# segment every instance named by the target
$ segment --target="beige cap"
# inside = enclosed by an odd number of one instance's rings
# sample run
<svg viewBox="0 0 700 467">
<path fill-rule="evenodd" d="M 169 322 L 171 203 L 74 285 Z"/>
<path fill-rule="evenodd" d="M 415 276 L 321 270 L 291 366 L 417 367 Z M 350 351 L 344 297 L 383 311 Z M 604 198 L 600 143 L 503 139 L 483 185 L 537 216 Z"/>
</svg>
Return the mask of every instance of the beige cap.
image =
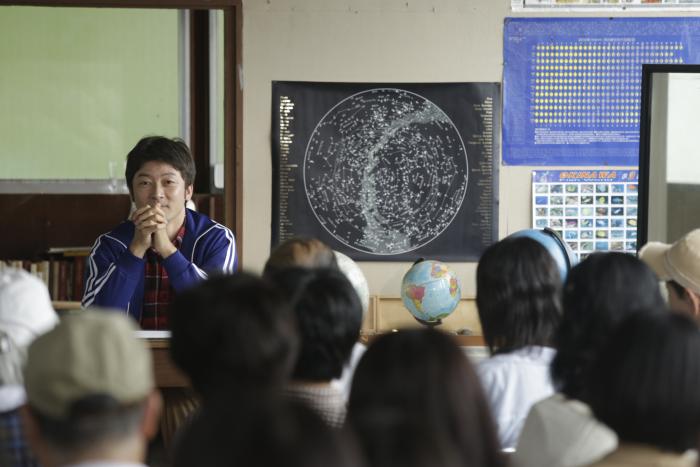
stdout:
<svg viewBox="0 0 700 467">
<path fill-rule="evenodd" d="M 640 259 L 647 263 L 662 281 L 673 280 L 683 286 L 695 292 L 700 294 L 700 228 L 690 232 L 673 244 L 667 244 L 659 242 L 649 242 L 639 252 Z"/>
<path fill-rule="evenodd" d="M 130 318 L 118 311 L 91 309 L 78 314 L 67 316 L 51 331 L 37 338 L 30 346 L 24 376 L 28 403 L 42 414 L 59 419 L 68 415 L 72 404 L 84 397 L 92 395 L 109 395 L 122 404 L 135 403 L 145 398 L 154 387 L 151 353 L 144 343 L 135 336 L 136 326 Z"/>
</svg>

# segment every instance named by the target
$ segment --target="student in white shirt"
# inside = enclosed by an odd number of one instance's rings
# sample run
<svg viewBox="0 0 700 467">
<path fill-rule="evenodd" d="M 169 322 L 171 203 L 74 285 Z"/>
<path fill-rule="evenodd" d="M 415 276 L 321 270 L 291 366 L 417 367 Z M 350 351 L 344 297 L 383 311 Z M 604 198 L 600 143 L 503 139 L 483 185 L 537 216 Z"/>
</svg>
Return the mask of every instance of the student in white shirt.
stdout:
<svg viewBox="0 0 700 467">
<path fill-rule="evenodd" d="M 534 403 L 553 394 L 554 390 L 549 375 L 549 365 L 556 351 L 552 348 L 552 339 L 561 317 L 560 293 L 561 289 L 561 276 L 556 264 L 549 252 L 539 242 L 527 237 L 509 237 L 489 247 L 482 256 L 477 267 L 477 293 L 476 300 L 484 337 L 492 356 L 479 364 L 478 371 L 497 424 L 502 447 L 511 451 L 515 446 L 526 415 Z"/>
</svg>

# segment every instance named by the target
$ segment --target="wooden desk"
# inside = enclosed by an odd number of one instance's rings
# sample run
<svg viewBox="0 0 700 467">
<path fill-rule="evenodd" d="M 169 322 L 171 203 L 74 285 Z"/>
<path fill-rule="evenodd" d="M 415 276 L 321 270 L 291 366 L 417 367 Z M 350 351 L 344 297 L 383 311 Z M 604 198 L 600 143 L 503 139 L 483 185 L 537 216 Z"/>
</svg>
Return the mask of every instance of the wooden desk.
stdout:
<svg viewBox="0 0 700 467">
<path fill-rule="evenodd" d="M 146 341 L 152 353 L 154 376 L 155 382 L 163 398 L 163 411 L 161 417 L 161 435 L 166 448 L 170 447 L 176 432 L 197 409 L 199 404 L 188 379 L 174 364 L 169 354 L 169 339 L 149 338 Z"/>
<path fill-rule="evenodd" d="M 169 352 L 169 339 L 147 339 L 148 346 L 151 350 L 153 359 L 154 375 L 157 388 L 177 388 L 190 387 L 189 380 L 175 365 L 172 361 Z"/>
<path fill-rule="evenodd" d="M 483 336 L 479 335 L 468 335 L 448 334 L 453 336 L 459 346 L 464 347 L 482 347 L 486 345 Z M 366 345 L 370 344 L 376 338 L 385 333 L 373 333 L 363 332 L 360 336 L 360 342 Z"/>
<path fill-rule="evenodd" d="M 197 408 L 198 404 L 191 391 L 191 386 L 187 378 L 175 365 L 170 358 L 169 349 L 169 339 L 146 339 L 153 356 L 154 374 L 156 385 L 163 395 L 165 404 L 161 422 L 161 432 L 166 447 L 170 445 L 175 433 L 179 428 Z M 455 338 L 460 346 L 467 347 L 478 347 L 484 345 L 483 336 L 468 336 L 454 335 Z M 360 339 L 365 345 L 379 334 L 369 335 L 365 334 Z"/>
</svg>

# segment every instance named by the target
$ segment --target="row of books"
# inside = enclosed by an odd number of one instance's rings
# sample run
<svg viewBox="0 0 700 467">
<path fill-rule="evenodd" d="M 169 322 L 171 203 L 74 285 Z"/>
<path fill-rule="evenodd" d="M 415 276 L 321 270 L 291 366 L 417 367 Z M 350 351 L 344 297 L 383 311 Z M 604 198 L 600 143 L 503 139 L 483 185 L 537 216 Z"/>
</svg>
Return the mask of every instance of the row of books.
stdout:
<svg viewBox="0 0 700 467">
<path fill-rule="evenodd" d="M 49 259 L 36 261 L 22 260 L 10 260 L 0 261 L 0 269 L 8 267 L 23 269 L 40 278 L 47 285 L 52 301 L 81 301 L 84 288 L 85 265 L 89 249 L 75 249 L 63 251 L 55 251 L 51 249 L 48 255 Z"/>
</svg>

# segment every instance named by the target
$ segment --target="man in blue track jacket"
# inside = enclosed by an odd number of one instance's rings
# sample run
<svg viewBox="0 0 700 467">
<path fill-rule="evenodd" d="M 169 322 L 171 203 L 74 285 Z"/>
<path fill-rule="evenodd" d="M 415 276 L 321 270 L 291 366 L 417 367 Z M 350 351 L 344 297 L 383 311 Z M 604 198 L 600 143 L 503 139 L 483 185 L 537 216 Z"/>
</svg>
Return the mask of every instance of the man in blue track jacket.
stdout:
<svg viewBox="0 0 700 467">
<path fill-rule="evenodd" d="M 126 178 L 131 196 L 136 208 L 128 220 L 97 239 L 88 258 L 85 291 L 82 302 L 82 307 L 97 306 L 123 309 L 146 329 L 168 329 L 167 308 L 174 294 L 206 278 L 208 274 L 220 274 L 233 273 L 237 262 L 234 236 L 229 229 L 203 215 L 186 208 L 185 203 L 192 197 L 195 168 L 189 149 L 182 140 L 154 136 L 141 139 L 127 156 Z"/>
</svg>

